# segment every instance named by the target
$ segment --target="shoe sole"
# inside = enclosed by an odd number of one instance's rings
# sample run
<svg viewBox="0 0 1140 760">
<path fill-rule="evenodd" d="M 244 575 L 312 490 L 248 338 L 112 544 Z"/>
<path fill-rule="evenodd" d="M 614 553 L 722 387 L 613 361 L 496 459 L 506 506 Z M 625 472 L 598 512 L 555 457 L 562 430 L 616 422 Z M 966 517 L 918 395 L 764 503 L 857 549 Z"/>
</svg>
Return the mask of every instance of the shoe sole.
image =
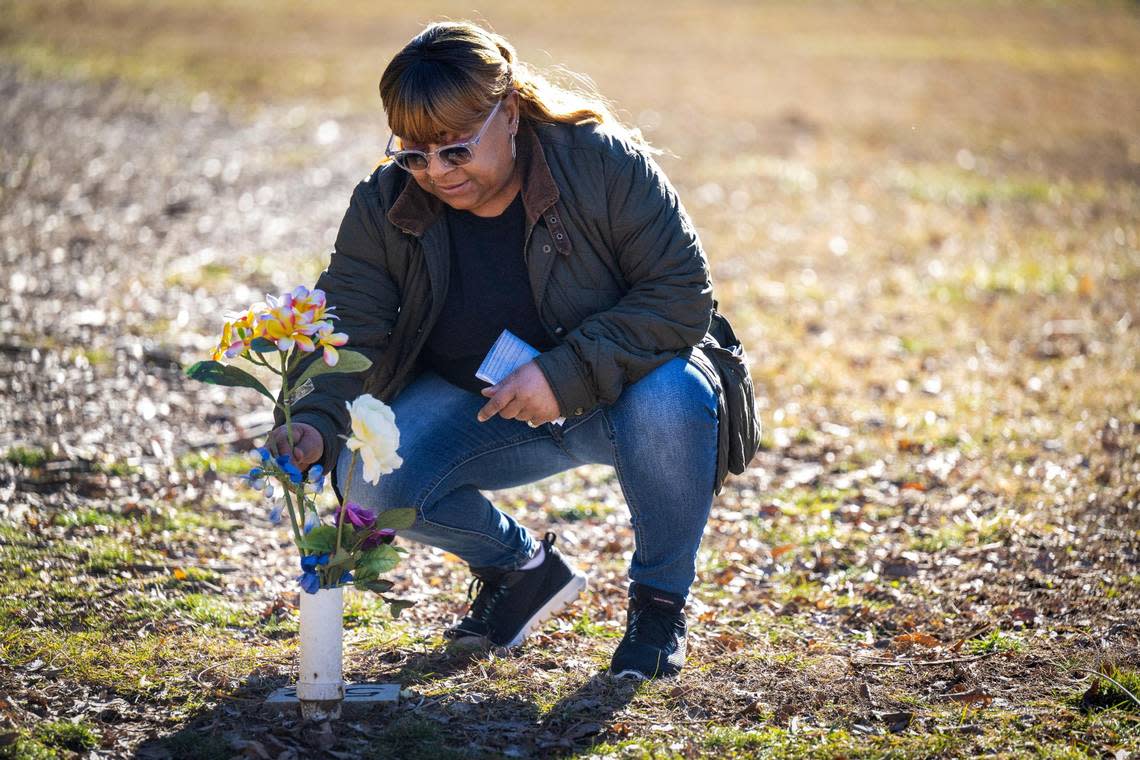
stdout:
<svg viewBox="0 0 1140 760">
<path fill-rule="evenodd" d="M 659 672 L 652 675 L 648 675 L 638 670 L 626 669 L 615 674 L 611 669 L 608 674 L 613 678 L 618 679 L 632 679 L 642 681 L 646 681 L 677 677 L 680 671 L 672 672 Z"/>
<path fill-rule="evenodd" d="M 579 571 L 572 569 L 573 574 L 566 584 L 547 601 L 523 626 L 513 639 L 503 646 L 507 648 L 518 646 L 532 631 L 569 604 L 576 600 L 588 586 L 587 577 Z"/>
<path fill-rule="evenodd" d="M 652 674 L 647 674 L 643 671 L 632 669 L 625 669 L 616 673 L 610 668 L 607 672 L 612 678 L 619 679 L 625 678 L 645 681 L 677 677 L 680 673 L 681 668 L 675 668 L 669 665 L 667 661 L 663 663 L 659 655 L 656 667 Z"/>
<path fill-rule="evenodd" d="M 471 634 L 457 637 L 445 637 L 445 645 L 447 649 L 456 651 L 482 648 L 490 645 L 489 640 L 484 636 Z"/>
<path fill-rule="evenodd" d="M 624 670 L 616 674 L 611 671 L 610 672 L 611 677 L 616 678 L 624 678 L 645 681 L 651 680 L 652 677 L 646 675 L 640 671 L 632 670 Z"/>
</svg>

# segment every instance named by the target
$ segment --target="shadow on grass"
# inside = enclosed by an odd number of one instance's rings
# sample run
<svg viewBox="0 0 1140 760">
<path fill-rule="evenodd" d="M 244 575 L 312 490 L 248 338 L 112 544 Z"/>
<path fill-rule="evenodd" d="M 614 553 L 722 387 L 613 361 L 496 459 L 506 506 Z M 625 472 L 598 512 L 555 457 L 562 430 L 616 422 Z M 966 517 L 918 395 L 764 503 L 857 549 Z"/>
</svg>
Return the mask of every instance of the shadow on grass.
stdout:
<svg viewBox="0 0 1140 760">
<path fill-rule="evenodd" d="M 448 760 L 452 758 L 531 757 L 569 757 L 590 747 L 636 694 L 639 683 L 612 679 L 602 672 L 591 677 L 544 712 L 536 702 L 517 696 L 489 696 L 464 689 L 461 681 L 455 690 L 441 697 L 421 697 L 350 714 L 333 723 L 311 723 L 264 705 L 269 693 L 286 684 L 286 679 L 268 679 L 252 675 L 210 709 L 194 716 L 173 734 L 146 740 L 133 755 L 141 760 L 210 760 L 240 757 L 263 758 L 358 757 L 376 760 Z M 479 652 L 441 652 L 422 654 L 404 663 L 400 670 L 384 679 L 407 685 L 426 686 L 458 673 L 478 659 Z"/>
<path fill-rule="evenodd" d="M 227 760 L 236 756 L 263 757 L 276 757 L 295 748 L 298 757 L 305 757 L 298 720 L 281 721 L 280 713 L 264 704 L 274 690 L 287 684 L 286 678 L 268 678 L 252 673 L 233 691 L 221 697 L 214 707 L 194 715 L 172 734 L 150 738 L 138 747 L 132 757 L 142 760 Z M 259 746 L 267 751 L 264 756 L 258 752 Z"/>
<path fill-rule="evenodd" d="M 442 758 L 558 758 L 576 755 L 596 743 L 618 713 L 633 699 L 638 687 L 636 682 L 616 681 L 604 674 L 596 674 L 543 712 L 535 702 L 516 696 L 505 696 L 474 700 L 462 693 L 421 705 L 411 705 L 388 712 L 391 719 L 377 744 L 364 756 L 384 760 L 438 760 Z"/>
</svg>

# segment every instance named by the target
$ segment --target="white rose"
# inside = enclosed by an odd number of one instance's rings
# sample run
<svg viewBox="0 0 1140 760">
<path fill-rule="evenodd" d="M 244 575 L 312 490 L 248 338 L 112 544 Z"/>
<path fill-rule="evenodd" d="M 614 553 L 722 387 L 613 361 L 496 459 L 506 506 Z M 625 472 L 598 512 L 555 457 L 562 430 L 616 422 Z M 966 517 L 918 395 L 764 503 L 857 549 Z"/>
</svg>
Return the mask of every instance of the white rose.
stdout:
<svg viewBox="0 0 1140 760">
<path fill-rule="evenodd" d="M 352 435 L 346 444 L 351 451 L 359 452 L 362 458 L 364 478 L 373 484 L 377 483 L 382 475 L 392 472 L 402 464 L 402 459 L 398 456 L 399 434 L 393 411 L 388 405 L 368 394 L 363 394 L 350 404 L 346 402 L 351 418 Z"/>
</svg>

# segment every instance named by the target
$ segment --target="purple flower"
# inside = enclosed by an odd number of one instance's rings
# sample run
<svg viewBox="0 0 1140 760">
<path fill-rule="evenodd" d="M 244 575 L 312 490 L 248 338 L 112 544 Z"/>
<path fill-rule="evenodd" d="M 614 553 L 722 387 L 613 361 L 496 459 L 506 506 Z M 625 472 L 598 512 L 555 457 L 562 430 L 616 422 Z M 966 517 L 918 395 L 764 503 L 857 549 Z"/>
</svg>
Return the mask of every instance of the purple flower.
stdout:
<svg viewBox="0 0 1140 760">
<path fill-rule="evenodd" d="M 364 508 L 354 502 L 349 502 L 344 505 L 343 514 L 354 527 L 359 528 L 364 528 L 369 527 L 376 521 L 376 514 L 371 510 Z"/>
<path fill-rule="evenodd" d="M 298 577 L 299 584 L 304 591 L 311 594 L 315 594 L 320 587 L 320 581 L 316 572 L 307 571 Z"/>
<path fill-rule="evenodd" d="M 386 527 L 385 529 L 375 530 L 368 535 L 361 544 L 361 548 L 366 551 L 377 547 L 380 545 L 391 543 L 396 534 L 395 530 Z"/>
</svg>

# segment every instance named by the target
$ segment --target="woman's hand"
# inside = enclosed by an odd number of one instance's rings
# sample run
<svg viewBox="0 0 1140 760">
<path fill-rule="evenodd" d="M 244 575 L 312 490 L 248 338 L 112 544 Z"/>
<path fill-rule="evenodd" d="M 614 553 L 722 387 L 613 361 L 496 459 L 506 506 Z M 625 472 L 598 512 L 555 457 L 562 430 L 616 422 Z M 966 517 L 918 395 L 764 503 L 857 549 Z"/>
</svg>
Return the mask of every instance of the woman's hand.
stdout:
<svg viewBox="0 0 1140 760">
<path fill-rule="evenodd" d="M 532 360 L 520 367 L 499 383 L 482 390 L 482 394 L 492 399 L 478 412 L 478 421 L 483 422 L 496 414 L 506 419 L 517 419 L 528 422 L 533 428 L 561 417 L 557 401 L 543 373 Z"/>
<path fill-rule="evenodd" d="M 290 447 L 288 439 L 287 428 L 283 425 L 270 432 L 266 444 L 272 454 L 277 455 L 286 454 L 290 455 L 294 463 L 303 470 L 320 460 L 323 454 L 323 439 L 317 429 L 310 425 L 303 423 L 292 423 L 292 429 L 295 445 Z"/>
</svg>

